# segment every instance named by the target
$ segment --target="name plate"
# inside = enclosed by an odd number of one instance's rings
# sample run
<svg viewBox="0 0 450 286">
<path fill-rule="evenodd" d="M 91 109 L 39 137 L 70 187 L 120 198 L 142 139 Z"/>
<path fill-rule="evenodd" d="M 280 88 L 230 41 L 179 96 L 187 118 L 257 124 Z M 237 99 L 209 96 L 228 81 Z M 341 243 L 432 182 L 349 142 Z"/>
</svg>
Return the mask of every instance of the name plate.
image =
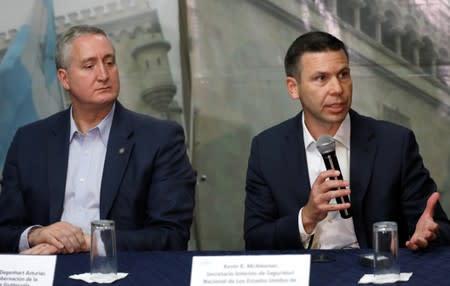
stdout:
<svg viewBox="0 0 450 286">
<path fill-rule="evenodd" d="M 56 256 L 36 255 L 0 255 L 0 286 L 12 285 L 31 286 L 38 286 L 53 285 L 54 274 L 56 262 Z"/>
<path fill-rule="evenodd" d="M 193 256 L 190 286 L 213 285 L 217 286 L 224 285 L 268 286 L 273 285 L 294 286 L 309 285 L 310 265 L 310 254 L 305 254 L 301 255 L 250 255 L 228 256 Z"/>
</svg>

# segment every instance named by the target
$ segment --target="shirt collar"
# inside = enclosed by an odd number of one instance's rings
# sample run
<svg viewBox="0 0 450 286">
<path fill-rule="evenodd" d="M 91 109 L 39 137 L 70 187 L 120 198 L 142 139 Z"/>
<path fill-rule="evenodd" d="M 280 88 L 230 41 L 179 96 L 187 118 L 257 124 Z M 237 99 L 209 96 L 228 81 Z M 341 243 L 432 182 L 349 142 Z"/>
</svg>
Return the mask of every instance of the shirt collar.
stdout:
<svg viewBox="0 0 450 286">
<path fill-rule="evenodd" d="M 350 149 L 350 134 L 351 126 L 350 117 L 348 113 L 347 114 L 344 120 L 341 124 L 335 135 L 333 138 L 340 143 L 347 149 Z M 304 112 L 302 112 L 302 116 L 303 134 L 305 150 L 307 150 L 314 147 L 316 142 L 306 126 L 304 116 Z"/>
<path fill-rule="evenodd" d="M 88 130 L 88 132 L 92 132 L 91 131 L 96 129 L 99 131 L 100 137 L 106 147 L 107 143 L 112 124 L 115 108 L 115 102 L 109 113 L 102 120 L 98 125 Z M 71 142 L 76 134 L 81 134 L 81 132 L 79 131 L 72 114 L 72 106 L 70 109 L 70 125 L 69 142 Z"/>
<path fill-rule="evenodd" d="M 315 144 L 316 142 L 306 126 L 304 118 L 304 112 L 302 112 L 302 116 L 303 134 L 305 150 L 307 150 L 315 147 Z"/>
<path fill-rule="evenodd" d="M 343 145 L 346 149 L 350 150 L 350 142 L 351 124 L 350 117 L 348 113 L 347 113 L 346 117 L 337 131 L 334 137 L 334 139 Z"/>
</svg>

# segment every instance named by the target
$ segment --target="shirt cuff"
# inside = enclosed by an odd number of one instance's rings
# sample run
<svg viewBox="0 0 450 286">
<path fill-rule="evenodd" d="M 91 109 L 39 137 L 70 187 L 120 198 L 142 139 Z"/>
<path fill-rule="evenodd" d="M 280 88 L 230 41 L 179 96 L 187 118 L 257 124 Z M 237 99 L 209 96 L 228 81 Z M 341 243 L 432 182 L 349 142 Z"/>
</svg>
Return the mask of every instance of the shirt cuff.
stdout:
<svg viewBox="0 0 450 286">
<path fill-rule="evenodd" d="M 28 233 L 29 233 L 31 229 L 38 227 L 42 227 L 39 225 L 34 225 L 29 227 L 23 231 L 20 237 L 19 244 L 19 253 L 30 248 L 28 240 Z"/>
<path fill-rule="evenodd" d="M 311 238 L 314 234 L 316 230 L 315 228 L 312 232 L 313 233 L 308 234 L 305 230 L 303 226 L 302 217 L 302 212 L 303 208 L 301 208 L 298 215 L 298 225 L 301 241 L 304 248 L 307 249 Z"/>
</svg>

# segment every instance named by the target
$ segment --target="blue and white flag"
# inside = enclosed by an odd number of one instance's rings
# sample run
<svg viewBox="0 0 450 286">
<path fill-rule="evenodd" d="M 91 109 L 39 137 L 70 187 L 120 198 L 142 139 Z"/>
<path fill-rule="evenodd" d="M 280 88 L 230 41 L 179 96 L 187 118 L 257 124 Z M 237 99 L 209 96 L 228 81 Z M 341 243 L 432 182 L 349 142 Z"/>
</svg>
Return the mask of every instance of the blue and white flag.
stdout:
<svg viewBox="0 0 450 286">
<path fill-rule="evenodd" d="M 21 26 L 8 48 L 0 64 L 0 170 L 3 166 L 9 145 L 18 127 L 47 116 L 64 108 L 64 95 L 57 81 L 54 57 L 56 44 L 56 36 L 53 5 L 52 0 L 34 0 L 31 16 L 28 23 Z"/>
</svg>

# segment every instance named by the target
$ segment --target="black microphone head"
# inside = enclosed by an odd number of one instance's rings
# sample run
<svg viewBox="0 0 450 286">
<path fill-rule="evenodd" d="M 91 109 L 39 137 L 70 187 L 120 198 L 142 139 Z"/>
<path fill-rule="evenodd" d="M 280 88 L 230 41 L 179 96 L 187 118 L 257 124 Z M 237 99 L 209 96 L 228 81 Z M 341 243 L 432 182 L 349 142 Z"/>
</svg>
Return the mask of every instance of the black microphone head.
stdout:
<svg viewBox="0 0 450 286">
<path fill-rule="evenodd" d="M 321 135 L 317 141 L 316 146 L 318 150 L 322 155 L 330 153 L 335 151 L 335 144 L 336 146 L 335 140 L 334 138 L 328 135 Z"/>
</svg>

